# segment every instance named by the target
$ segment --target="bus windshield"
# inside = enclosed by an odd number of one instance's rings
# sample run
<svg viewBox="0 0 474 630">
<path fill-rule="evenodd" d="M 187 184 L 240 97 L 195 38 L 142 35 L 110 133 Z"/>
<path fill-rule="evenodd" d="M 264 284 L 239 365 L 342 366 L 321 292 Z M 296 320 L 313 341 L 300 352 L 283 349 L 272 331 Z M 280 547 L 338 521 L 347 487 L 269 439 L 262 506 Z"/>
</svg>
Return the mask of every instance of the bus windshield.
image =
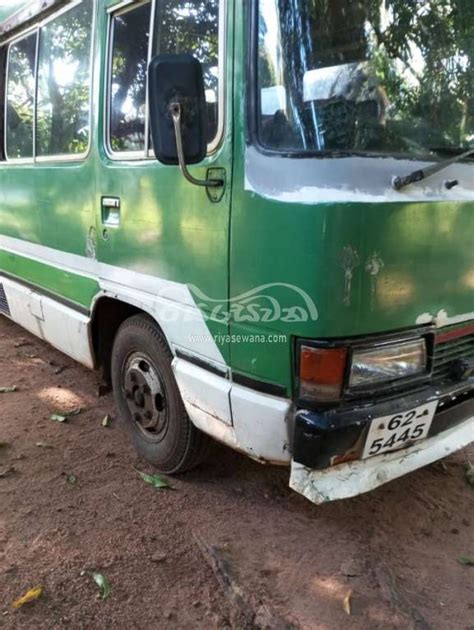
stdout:
<svg viewBox="0 0 474 630">
<path fill-rule="evenodd" d="M 458 153 L 474 147 L 474 1 L 464 0 L 259 0 L 258 49 L 257 133 L 260 144 L 269 149 L 291 152 L 373 153 L 413 157 L 433 154 L 446 155 Z"/>
</svg>

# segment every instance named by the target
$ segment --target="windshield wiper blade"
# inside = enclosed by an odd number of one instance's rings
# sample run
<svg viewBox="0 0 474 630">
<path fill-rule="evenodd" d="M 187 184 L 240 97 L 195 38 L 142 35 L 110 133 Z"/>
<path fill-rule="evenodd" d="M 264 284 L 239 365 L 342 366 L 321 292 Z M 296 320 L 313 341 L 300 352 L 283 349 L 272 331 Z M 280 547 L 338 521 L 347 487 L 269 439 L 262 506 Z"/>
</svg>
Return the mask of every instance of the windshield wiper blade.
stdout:
<svg viewBox="0 0 474 630">
<path fill-rule="evenodd" d="M 411 184 L 419 182 L 438 173 L 452 165 L 465 159 L 474 154 L 474 149 L 471 149 L 451 158 L 438 163 L 424 169 L 417 170 L 405 176 L 397 176 L 392 179 L 392 187 L 397 191 L 398 191 Z"/>
<path fill-rule="evenodd" d="M 458 156 L 459 155 L 470 151 L 474 149 L 474 147 L 469 148 L 465 147 L 445 146 L 438 146 L 436 147 L 429 147 L 429 151 L 433 153 L 444 155 Z"/>
</svg>

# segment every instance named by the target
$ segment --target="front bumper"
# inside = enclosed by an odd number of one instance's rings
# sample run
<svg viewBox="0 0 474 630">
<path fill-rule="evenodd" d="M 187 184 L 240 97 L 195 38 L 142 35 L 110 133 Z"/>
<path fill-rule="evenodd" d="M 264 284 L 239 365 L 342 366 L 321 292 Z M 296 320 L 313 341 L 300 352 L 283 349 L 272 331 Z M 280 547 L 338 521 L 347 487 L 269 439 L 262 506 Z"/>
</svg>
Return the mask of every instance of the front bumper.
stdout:
<svg viewBox="0 0 474 630">
<path fill-rule="evenodd" d="M 402 397 L 398 396 L 393 398 L 372 404 L 368 403 L 347 409 L 333 409 L 317 411 L 300 410 L 296 413 L 293 446 L 293 461 L 308 469 L 323 470 L 349 462 L 359 460 L 362 454 L 370 425 L 373 419 L 391 415 L 412 409 L 435 400 L 439 400 L 438 409 L 433 421 L 427 440 L 430 440 L 452 428 L 464 423 L 468 419 L 474 419 L 474 377 L 460 383 L 448 383 L 443 386 L 425 387 L 421 390 Z M 474 435 L 474 425 L 471 421 L 472 432 Z"/>
<path fill-rule="evenodd" d="M 440 434 L 414 444 L 408 448 L 365 460 L 355 461 L 324 470 L 313 470 L 293 461 L 291 470 L 290 487 L 316 504 L 353 497 L 372 490 L 388 482 L 443 458 L 467 446 L 474 441 L 474 415 Z"/>
</svg>

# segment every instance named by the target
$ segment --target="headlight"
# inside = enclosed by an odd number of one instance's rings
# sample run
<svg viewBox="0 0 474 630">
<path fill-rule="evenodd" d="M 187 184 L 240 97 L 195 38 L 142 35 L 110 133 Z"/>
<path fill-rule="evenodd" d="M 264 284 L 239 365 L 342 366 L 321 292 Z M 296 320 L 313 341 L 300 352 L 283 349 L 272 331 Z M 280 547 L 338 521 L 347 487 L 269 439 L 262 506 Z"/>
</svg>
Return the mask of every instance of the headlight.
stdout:
<svg viewBox="0 0 474 630">
<path fill-rule="evenodd" d="M 353 349 L 349 383 L 349 387 L 354 389 L 368 386 L 375 384 L 422 374 L 427 370 L 427 358 L 426 343 L 423 339 L 391 345 L 381 346 L 377 348 Z"/>
</svg>

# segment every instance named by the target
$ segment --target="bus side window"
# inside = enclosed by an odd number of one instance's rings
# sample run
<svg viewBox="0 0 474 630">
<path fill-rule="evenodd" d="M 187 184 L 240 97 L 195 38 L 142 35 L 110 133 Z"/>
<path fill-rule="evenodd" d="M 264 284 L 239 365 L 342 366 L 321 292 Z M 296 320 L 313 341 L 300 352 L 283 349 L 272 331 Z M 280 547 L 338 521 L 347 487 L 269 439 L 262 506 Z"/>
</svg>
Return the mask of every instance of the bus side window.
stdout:
<svg viewBox="0 0 474 630">
<path fill-rule="evenodd" d="M 48 22 L 41 28 L 38 64 L 38 82 L 36 140 L 36 156 L 82 155 L 88 150 L 90 135 L 90 109 L 91 55 L 93 0 L 85 0 L 78 5 Z"/>
<path fill-rule="evenodd" d="M 154 54 L 175 54 L 188 53 L 194 55 L 201 63 L 203 68 L 208 114 L 208 144 L 212 143 L 218 132 L 219 110 L 219 0 L 207 0 L 206 2 L 192 3 L 187 0 L 160 0 L 157 4 L 155 25 Z"/>
<path fill-rule="evenodd" d="M 5 152 L 4 154 L 5 144 L 4 125 L 5 119 L 5 108 L 4 110 L 6 94 L 5 92 L 6 64 L 6 47 L 0 47 L 0 161 L 5 161 Z"/>
<path fill-rule="evenodd" d="M 11 44 L 8 53 L 8 60 L 6 94 L 6 154 L 9 159 L 33 158 L 33 131 L 34 109 L 35 77 L 35 65 L 37 32 Z"/>
<path fill-rule="evenodd" d="M 148 57 L 148 49 L 151 13 L 151 4 L 147 3 L 136 8 L 128 8 L 112 17 L 112 39 L 110 93 L 109 136 L 109 147 L 114 152 L 144 152 L 145 146 L 146 88 Z"/>
</svg>

